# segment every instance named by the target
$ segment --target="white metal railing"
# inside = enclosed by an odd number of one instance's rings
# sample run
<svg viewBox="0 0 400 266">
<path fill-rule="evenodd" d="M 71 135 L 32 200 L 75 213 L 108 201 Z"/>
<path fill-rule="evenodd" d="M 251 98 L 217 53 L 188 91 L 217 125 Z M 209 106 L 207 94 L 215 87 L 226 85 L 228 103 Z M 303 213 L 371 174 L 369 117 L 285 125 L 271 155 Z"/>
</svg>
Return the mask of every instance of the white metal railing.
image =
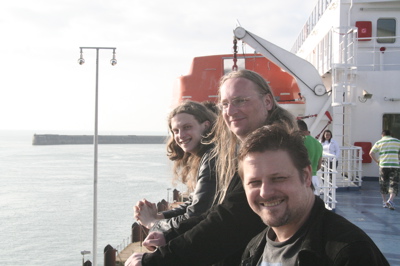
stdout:
<svg viewBox="0 0 400 266">
<path fill-rule="evenodd" d="M 342 160 L 341 158 L 339 161 L 338 171 L 341 175 L 340 180 L 340 186 L 345 187 L 361 187 L 362 183 L 362 148 L 357 146 L 350 146 L 348 147 L 341 147 Z"/>
<path fill-rule="evenodd" d="M 305 57 L 318 71 L 322 75 L 332 69 L 337 65 L 349 67 L 353 67 L 361 71 L 377 71 L 400 70 L 400 36 L 378 37 L 358 38 L 357 33 L 358 29 L 354 27 L 342 27 L 340 28 L 334 28 L 326 34 L 324 38 L 315 46 L 315 53 L 311 53 Z M 395 43 L 379 43 L 378 40 L 395 40 Z"/>
<path fill-rule="evenodd" d="M 337 189 L 336 182 L 337 175 L 338 173 L 336 167 L 336 161 L 337 163 L 336 156 L 324 153 L 323 158 L 323 162 L 320 169 L 317 174 L 320 180 L 320 194 L 322 194 L 322 198 L 325 204 L 325 207 L 330 210 L 334 210 L 336 206 L 337 201 L 336 200 L 336 187 Z M 332 168 L 330 165 L 332 162 Z"/>
<path fill-rule="evenodd" d="M 336 197 L 336 189 L 339 187 L 361 187 L 362 183 L 362 151 L 361 147 L 353 146 L 346 147 L 340 147 L 341 151 L 341 156 L 339 159 L 334 155 L 326 153 L 323 154 L 323 162 L 320 169 L 317 174 L 320 179 L 320 193 L 327 209 L 334 210 L 337 202 Z"/>
<path fill-rule="evenodd" d="M 391 36 L 389 37 L 380 37 L 358 38 L 359 42 L 358 49 L 358 57 L 357 68 L 360 70 L 372 71 L 393 70 L 400 70 L 400 48 L 399 44 L 400 40 L 400 36 Z M 385 40 L 383 39 L 394 40 L 394 43 L 378 43 L 378 40 Z M 369 40 L 367 41 L 361 41 L 363 40 Z"/>
<path fill-rule="evenodd" d="M 342 27 L 336 27 L 332 28 L 332 46 L 334 47 L 332 51 L 333 53 L 332 55 L 333 59 L 332 64 L 342 64 L 354 66 L 357 62 L 357 52 L 358 44 L 357 40 L 358 28 L 354 27 L 340 26 Z"/>
<path fill-rule="evenodd" d="M 296 54 L 304 42 L 307 38 L 312 32 L 314 28 L 326 10 L 334 0 L 318 0 L 318 1 L 311 14 L 307 21 L 303 27 L 293 46 L 291 50 L 292 53 Z"/>
</svg>

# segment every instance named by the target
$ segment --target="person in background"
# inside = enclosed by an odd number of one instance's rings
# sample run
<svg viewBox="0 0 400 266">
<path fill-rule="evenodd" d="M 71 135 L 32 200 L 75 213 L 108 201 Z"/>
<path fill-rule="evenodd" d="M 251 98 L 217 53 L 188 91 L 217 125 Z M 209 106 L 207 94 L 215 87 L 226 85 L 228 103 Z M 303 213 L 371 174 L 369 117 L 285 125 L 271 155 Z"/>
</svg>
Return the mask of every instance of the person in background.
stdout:
<svg viewBox="0 0 400 266">
<path fill-rule="evenodd" d="M 341 155 L 339 146 L 337 142 L 333 139 L 332 138 L 332 132 L 329 130 L 325 130 L 322 135 L 321 139 L 321 143 L 323 148 L 323 152 L 328 154 L 335 155 L 336 159 L 336 168 L 338 167 L 338 163 Z M 329 160 L 329 168 L 331 172 L 333 168 L 333 160 L 331 157 Z M 330 179 L 331 181 L 332 175 L 333 174 L 329 174 Z"/>
<path fill-rule="evenodd" d="M 400 172 L 399 155 L 400 157 L 400 140 L 391 136 L 390 130 L 383 130 L 381 134 L 382 138 L 374 144 L 369 153 L 370 157 L 379 165 L 380 171 L 379 183 L 380 187 L 380 191 L 383 201 L 383 207 L 388 208 L 391 210 L 395 210 L 394 198 L 398 193 L 398 187 Z M 390 194 L 388 200 L 386 201 L 386 194 Z M 376 156 L 375 153 L 379 153 L 379 157 Z"/>
<path fill-rule="evenodd" d="M 215 146 L 212 152 L 217 155 L 216 162 L 218 190 L 220 198 L 219 204 L 214 205 L 207 213 L 181 222 L 178 228 L 173 228 L 164 234 L 159 232 L 151 232 L 142 244 L 151 250 L 156 250 L 152 253 L 136 253 L 130 256 L 124 266 L 157 265 L 228 265 L 239 265 L 241 255 L 249 240 L 265 228 L 258 215 L 253 212 L 248 204 L 241 180 L 237 173 L 237 149 L 248 134 L 260 127 L 267 124 L 280 124 L 285 127 L 298 129 L 293 117 L 289 112 L 278 105 L 267 82 L 257 73 L 247 70 L 240 70 L 229 73 L 222 77 L 219 90 L 219 104 L 221 112 L 214 127 L 215 136 L 212 141 Z"/>
<path fill-rule="evenodd" d="M 302 120 L 297 120 L 297 124 L 300 131 L 303 134 L 304 138 L 304 143 L 307 149 L 309 159 L 310 159 L 312 170 L 312 183 L 314 187 L 314 194 L 319 196 L 320 194 L 320 185 L 319 178 L 317 175 L 317 171 L 321 168 L 322 158 L 323 149 L 321 144 L 318 140 L 311 136 L 306 123 Z"/>
<path fill-rule="evenodd" d="M 379 249 L 366 233 L 340 215 L 326 209 L 323 201 L 313 194 L 311 175 L 312 171 L 310 163 L 302 134 L 297 131 L 291 131 L 275 125 L 262 127 L 249 135 L 243 144 L 239 153 L 239 171 L 250 207 L 261 218 L 265 225 L 264 230 L 250 241 L 242 257 L 242 266 L 261 265 L 287 265 L 310 266 L 330 265 L 335 266 L 355 265 L 372 266 L 390 265 Z"/>
<path fill-rule="evenodd" d="M 215 121 L 216 117 L 215 113 L 208 109 L 203 104 L 191 101 L 185 101 L 178 106 L 169 114 L 168 121 L 168 126 L 171 134 L 167 144 L 167 154 L 169 159 L 174 162 L 173 165 L 174 179 L 179 181 L 187 185 L 189 191 L 193 192 L 189 201 L 188 201 L 176 208 L 158 213 L 156 205 L 146 200 L 139 201 L 134 208 L 134 216 L 143 225 L 152 231 L 166 231 L 173 227 L 178 225 L 180 221 L 202 214 L 210 208 L 214 201 L 216 190 L 215 158 L 211 158 L 210 153 L 212 145 L 204 143 L 205 138 L 212 138 L 210 132 Z"/>
<path fill-rule="evenodd" d="M 340 158 L 340 149 L 338 143 L 333 139 L 332 138 L 332 132 L 329 130 L 325 130 L 321 138 L 321 143 L 323 147 L 323 151 L 326 153 L 328 153 L 336 156 L 337 160 Z"/>
</svg>

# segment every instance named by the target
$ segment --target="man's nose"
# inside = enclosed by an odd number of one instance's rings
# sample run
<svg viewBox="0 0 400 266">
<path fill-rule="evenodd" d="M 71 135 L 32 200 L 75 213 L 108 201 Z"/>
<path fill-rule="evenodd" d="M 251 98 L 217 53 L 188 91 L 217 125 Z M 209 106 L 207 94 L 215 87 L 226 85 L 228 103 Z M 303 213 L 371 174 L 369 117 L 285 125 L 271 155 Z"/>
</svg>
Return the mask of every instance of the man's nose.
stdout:
<svg viewBox="0 0 400 266">
<path fill-rule="evenodd" d="M 270 197 L 273 193 L 273 187 L 269 184 L 268 184 L 265 182 L 263 182 L 260 189 L 260 195 L 261 197 L 266 199 L 266 198 Z"/>
<path fill-rule="evenodd" d="M 228 116 L 232 116 L 233 114 L 237 113 L 238 108 L 233 105 L 230 103 L 229 103 L 225 110 L 225 112 Z"/>
</svg>

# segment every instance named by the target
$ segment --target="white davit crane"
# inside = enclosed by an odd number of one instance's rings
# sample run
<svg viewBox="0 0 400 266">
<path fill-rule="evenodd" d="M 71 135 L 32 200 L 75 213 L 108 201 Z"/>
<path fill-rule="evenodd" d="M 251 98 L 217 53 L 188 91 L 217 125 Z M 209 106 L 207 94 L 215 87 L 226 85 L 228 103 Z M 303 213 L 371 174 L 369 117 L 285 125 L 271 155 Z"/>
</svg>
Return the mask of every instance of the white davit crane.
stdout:
<svg viewBox="0 0 400 266">
<path fill-rule="evenodd" d="M 291 74 L 296 80 L 303 98 L 305 98 L 305 108 L 303 114 L 294 114 L 297 116 L 315 116 L 312 118 L 307 120 L 307 124 L 309 125 L 309 129 L 313 134 L 317 130 L 321 130 L 323 126 L 320 122 L 331 104 L 331 98 L 323 83 L 321 76 L 313 65 L 307 61 L 288 51 L 246 30 L 242 27 L 237 27 L 234 31 L 235 38 L 242 41 L 251 47 L 257 52 L 261 54 L 277 65 L 285 71 Z"/>
</svg>

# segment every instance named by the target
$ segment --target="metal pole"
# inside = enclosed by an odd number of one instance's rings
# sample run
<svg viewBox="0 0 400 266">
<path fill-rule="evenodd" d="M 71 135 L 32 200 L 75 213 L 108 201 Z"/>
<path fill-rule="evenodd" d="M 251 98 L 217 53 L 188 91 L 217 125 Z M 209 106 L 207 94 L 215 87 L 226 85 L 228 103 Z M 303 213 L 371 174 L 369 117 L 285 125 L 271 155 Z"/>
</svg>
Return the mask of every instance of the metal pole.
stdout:
<svg viewBox="0 0 400 266">
<path fill-rule="evenodd" d="M 98 170 L 97 172 L 98 166 L 98 83 L 99 61 L 99 50 L 97 47 L 96 52 L 96 77 L 95 100 L 95 112 L 94 147 L 94 188 L 93 211 L 93 265 L 97 266 L 97 189 L 98 177 L 97 179 Z"/>
<path fill-rule="evenodd" d="M 97 266 L 97 195 L 98 173 L 98 96 L 99 92 L 98 88 L 99 68 L 99 49 L 113 49 L 113 56 L 110 62 L 112 66 L 116 65 L 117 61 L 115 58 L 115 53 L 116 47 L 80 47 L 81 51 L 81 55 L 78 61 L 79 64 L 83 65 L 85 61 L 83 58 L 82 49 L 96 49 L 96 71 L 95 94 L 95 118 L 94 141 L 94 185 L 93 208 L 93 265 Z"/>
</svg>

